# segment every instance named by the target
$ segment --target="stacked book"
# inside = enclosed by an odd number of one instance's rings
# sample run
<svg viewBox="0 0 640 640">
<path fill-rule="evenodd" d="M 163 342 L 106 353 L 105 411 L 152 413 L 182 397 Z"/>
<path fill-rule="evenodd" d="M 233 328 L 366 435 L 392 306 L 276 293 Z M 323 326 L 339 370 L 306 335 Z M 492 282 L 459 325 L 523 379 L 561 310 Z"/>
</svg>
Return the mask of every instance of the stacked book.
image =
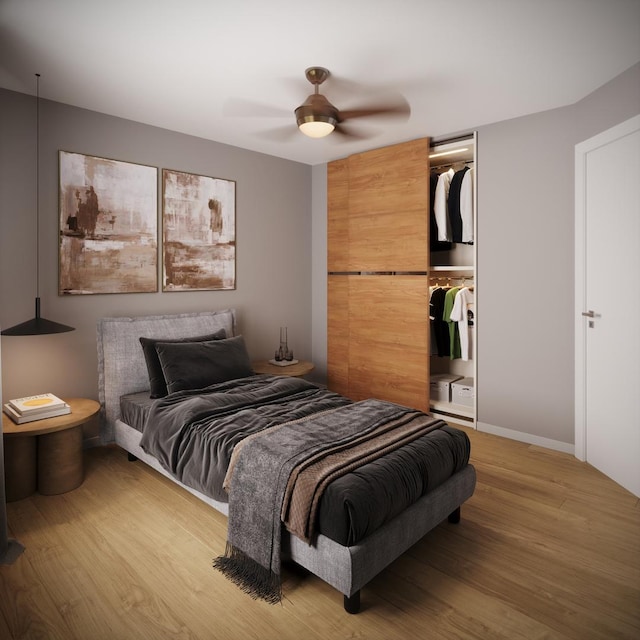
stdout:
<svg viewBox="0 0 640 640">
<path fill-rule="evenodd" d="M 16 424 L 21 424 L 37 420 L 69 414 L 71 410 L 70 406 L 65 402 L 53 394 L 48 393 L 39 395 L 29 396 L 17 399 L 11 400 L 4 405 L 4 411 Z"/>
</svg>

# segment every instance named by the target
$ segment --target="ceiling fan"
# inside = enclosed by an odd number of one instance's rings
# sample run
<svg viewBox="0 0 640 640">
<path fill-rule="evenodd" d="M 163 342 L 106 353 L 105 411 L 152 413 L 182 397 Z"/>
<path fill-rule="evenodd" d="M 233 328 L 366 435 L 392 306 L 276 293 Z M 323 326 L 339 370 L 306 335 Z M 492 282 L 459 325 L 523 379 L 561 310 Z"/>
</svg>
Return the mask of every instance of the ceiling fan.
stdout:
<svg viewBox="0 0 640 640">
<path fill-rule="evenodd" d="M 315 138 L 325 137 L 334 131 L 345 136 L 356 137 L 362 137 L 344 127 L 345 121 L 360 118 L 374 116 L 389 116 L 408 117 L 410 110 L 408 103 L 403 99 L 394 103 L 375 105 L 370 105 L 364 108 L 352 109 L 340 111 L 318 90 L 320 86 L 331 74 L 325 67 L 308 67 L 305 72 L 306 78 L 314 87 L 314 93 L 308 96 L 304 103 L 295 109 L 296 122 L 301 132 L 310 137 Z"/>
</svg>

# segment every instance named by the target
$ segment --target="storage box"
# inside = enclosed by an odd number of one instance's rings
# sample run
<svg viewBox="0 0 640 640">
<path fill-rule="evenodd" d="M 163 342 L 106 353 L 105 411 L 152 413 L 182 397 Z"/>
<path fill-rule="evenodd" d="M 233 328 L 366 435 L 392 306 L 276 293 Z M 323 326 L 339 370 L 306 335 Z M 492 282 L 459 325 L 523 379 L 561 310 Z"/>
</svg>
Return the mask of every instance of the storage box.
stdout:
<svg viewBox="0 0 640 640">
<path fill-rule="evenodd" d="M 454 381 L 462 379 L 463 376 L 451 374 L 432 374 L 430 378 L 430 401 L 451 402 L 451 385 Z"/>
<path fill-rule="evenodd" d="M 474 406 L 475 395 L 474 378 L 463 378 L 451 383 L 452 391 L 451 399 L 452 403 L 470 407 Z"/>
</svg>

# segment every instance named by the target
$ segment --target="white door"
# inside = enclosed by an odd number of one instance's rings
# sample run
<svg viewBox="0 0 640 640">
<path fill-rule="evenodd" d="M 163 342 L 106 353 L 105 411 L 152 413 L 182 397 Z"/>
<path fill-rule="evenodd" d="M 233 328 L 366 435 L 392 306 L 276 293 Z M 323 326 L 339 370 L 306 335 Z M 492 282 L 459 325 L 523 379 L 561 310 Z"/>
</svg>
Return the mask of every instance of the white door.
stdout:
<svg viewBox="0 0 640 640">
<path fill-rule="evenodd" d="M 640 115 L 576 146 L 576 456 L 588 462 L 634 494 L 640 497 Z"/>
</svg>

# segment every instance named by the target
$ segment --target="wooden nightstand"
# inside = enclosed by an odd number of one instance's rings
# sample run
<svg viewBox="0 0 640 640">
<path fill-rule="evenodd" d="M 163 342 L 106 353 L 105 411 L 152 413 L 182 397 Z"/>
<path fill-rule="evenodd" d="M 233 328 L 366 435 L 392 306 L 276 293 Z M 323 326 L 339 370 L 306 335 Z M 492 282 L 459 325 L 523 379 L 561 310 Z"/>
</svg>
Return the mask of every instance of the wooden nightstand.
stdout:
<svg viewBox="0 0 640 640">
<path fill-rule="evenodd" d="M 8 502 L 19 500 L 33 494 L 36 490 L 45 495 L 51 495 L 68 492 L 79 486 L 83 480 L 82 435 L 82 425 L 98 413 L 101 405 L 92 399 L 74 398 L 64 400 L 71 406 L 71 414 L 19 424 L 14 423 L 6 414 L 2 414 L 2 423 L 4 439 L 6 498 Z"/>
<path fill-rule="evenodd" d="M 265 361 L 252 362 L 252 369 L 257 373 L 275 375 L 280 375 L 297 377 L 301 377 L 311 372 L 314 368 L 313 363 L 306 361 L 299 361 L 298 363 L 286 366 L 280 366 L 271 364 L 270 362 L 265 360 Z"/>
</svg>

